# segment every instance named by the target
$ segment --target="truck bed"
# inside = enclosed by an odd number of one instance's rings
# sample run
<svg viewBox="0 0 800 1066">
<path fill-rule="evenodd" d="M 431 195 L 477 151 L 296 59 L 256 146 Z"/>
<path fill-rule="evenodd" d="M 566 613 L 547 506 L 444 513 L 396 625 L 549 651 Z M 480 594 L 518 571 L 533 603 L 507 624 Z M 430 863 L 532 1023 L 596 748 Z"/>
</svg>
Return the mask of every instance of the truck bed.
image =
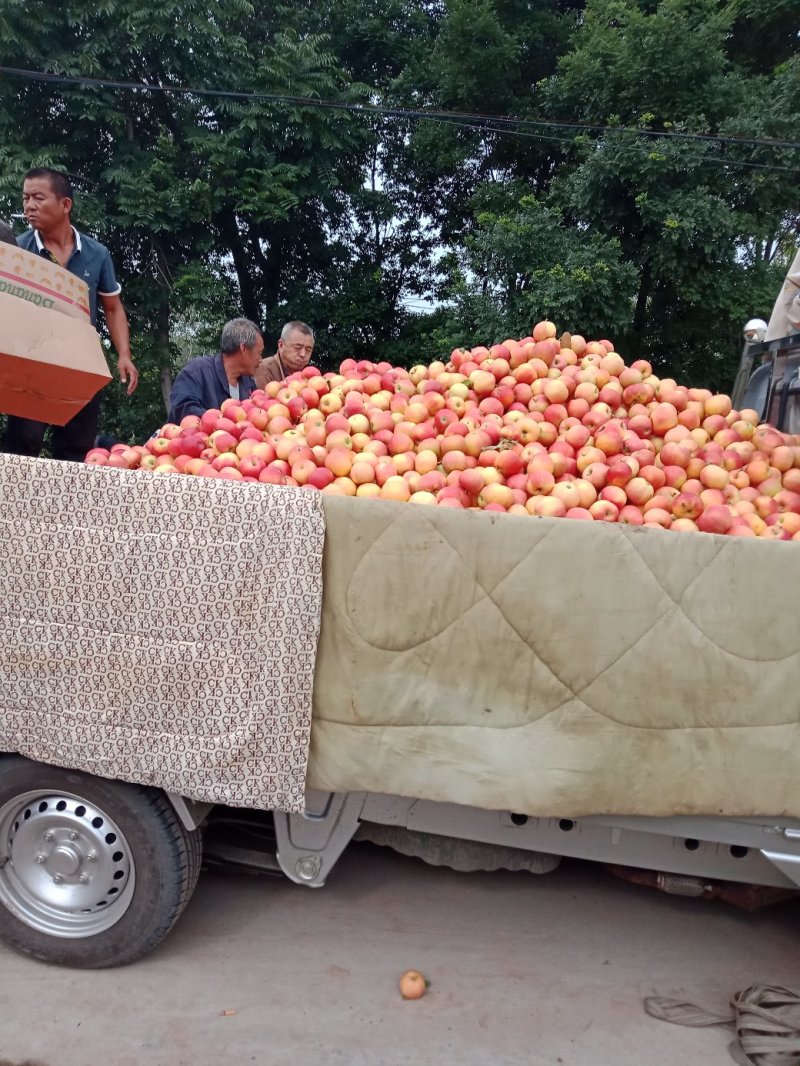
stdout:
<svg viewBox="0 0 800 1066">
<path fill-rule="evenodd" d="M 800 817 L 798 719 L 800 629 L 793 620 L 800 556 L 794 544 L 323 497 L 310 490 L 218 482 L 0 456 L 4 552 L 0 562 L 0 591 L 6 606 L 0 650 L 0 749 L 110 777 L 152 784 L 201 802 L 301 811 L 304 779 L 308 787 L 330 793 L 388 794 L 537 817 L 628 816 Z M 183 559 L 195 579 L 174 573 L 172 594 L 141 599 L 156 567 L 168 582 L 171 559 Z M 91 691 L 82 689 L 75 649 L 86 646 L 85 660 L 100 661 Z M 47 561 L 46 543 L 54 564 L 31 593 L 33 572 Z M 98 581 L 98 559 L 123 585 Z M 128 637 L 119 652 L 113 635 Z"/>
</svg>

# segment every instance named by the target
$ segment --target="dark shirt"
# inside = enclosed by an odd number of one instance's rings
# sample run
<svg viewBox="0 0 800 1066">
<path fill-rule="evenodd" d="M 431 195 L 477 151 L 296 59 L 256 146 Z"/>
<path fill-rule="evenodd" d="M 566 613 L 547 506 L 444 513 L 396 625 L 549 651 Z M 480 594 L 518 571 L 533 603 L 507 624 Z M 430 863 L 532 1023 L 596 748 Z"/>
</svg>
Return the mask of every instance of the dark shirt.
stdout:
<svg viewBox="0 0 800 1066">
<path fill-rule="evenodd" d="M 222 354 L 219 353 L 192 359 L 178 374 L 171 389 L 168 422 L 179 423 L 185 415 L 194 414 L 200 415 L 208 409 L 219 409 L 224 401 L 231 397 L 230 386 L 225 371 Z M 254 378 L 247 376 L 241 376 L 238 382 L 240 400 L 248 399 L 256 387 Z"/>
<path fill-rule="evenodd" d="M 90 302 L 91 324 L 97 327 L 98 305 L 98 295 L 112 296 L 121 293 L 121 287 L 116 279 L 113 265 L 109 251 L 103 244 L 77 231 L 73 228 L 75 244 L 66 269 L 88 285 Z M 38 231 L 31 229 L 17 238 L 17 245 L 28 251 L 52 260 L 52 256 L 44 246 Z"/>
</svg>

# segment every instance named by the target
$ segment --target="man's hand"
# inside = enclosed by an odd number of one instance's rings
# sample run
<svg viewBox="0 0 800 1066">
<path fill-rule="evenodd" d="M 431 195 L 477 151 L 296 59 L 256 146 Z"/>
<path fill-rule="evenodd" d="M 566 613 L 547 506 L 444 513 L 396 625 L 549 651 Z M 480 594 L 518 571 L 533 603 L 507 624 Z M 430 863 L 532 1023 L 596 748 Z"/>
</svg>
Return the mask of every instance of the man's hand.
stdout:
<svg viewBox="0 0 800 1066">
<path fill-rule="evenodd" d="M 108 295 L 100 294 L 100 299 L 105 314 L 106 322 L 113 346 L 119 354 L 117 365 L 121 382 L 127 385 L 127 395 L 132 395 L 138 384 L 139 375 L 130 355 L 130 338 L 129 327 L 126 314 L 119 295 Z"/>
<path fill-rule="evenodd" d="M 138 370 L 132 360 L 130 356 L 119 356 L 117 366 L 121 382 L 127 385 L 127 395 L 130 396 L 137 388 L 139 376 Z"/>
</svg>

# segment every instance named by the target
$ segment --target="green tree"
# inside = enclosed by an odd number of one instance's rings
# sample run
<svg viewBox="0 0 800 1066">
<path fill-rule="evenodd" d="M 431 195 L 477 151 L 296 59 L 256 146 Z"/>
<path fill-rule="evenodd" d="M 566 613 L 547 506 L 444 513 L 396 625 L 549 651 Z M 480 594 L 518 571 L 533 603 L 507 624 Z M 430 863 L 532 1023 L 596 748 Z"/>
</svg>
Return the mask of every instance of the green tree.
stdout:
<svg viewBox="0 0 800 1066">
<path fill-rule="evenodd" d="M 477 214 L 477 227 L 453 271 L 451 283 L 454 298 L 445 325 L 436 332 L 441 344 L 453 346 L 474 342 L 493 343 L 511 336 L 526 336 L 538 319 L 550 318 L 561 328 L 584 332 L 590 337 L 615 336 L 628 327 L 632 317 L 636 278 L 635 268 L 623 261 L 618 241 L 595 234 L 583 234 L 564 224 L 560 211 L 523 194 L 511 211 L 483 210 Z"/>
<path fill-rule="evenodd" d="M 738 353 L 742 323 L 755 313 L 768 315 L 784 267 L 780 255 L 796 211 L 798 153 L 671 136 L 675 134 L 711 134 L 787 138 L 799 115 L 797 58 L 769 74 L 755 74 L 733 60 L 739 53 L 734 32 L 744 33 L 739 4 L 719 4 L 714 0 L 666 0 L 649 6 L 629 0 L 589 0 L 584 24 L 544 91 L 552 118 L 586 124 L 553 184 L 552 198 L 577 228 L 618 238 L 624 260 L 636 268 L 638 279 L 633 318 L 619 342 L 625 354 L 650 356 L 658 367 L 678 373 L 694 383 L 725 387 L 730 383 Z M 661 132 L 663 137 L 597 131 L 597 127 L 617 125 Z"/>
<path fill-rule="evenodd" d="M 210 8 L 196 0 L 0 1 L 0 64 L 153 86 L 261 93 L 260 98 L 63 85 L 0 76 L 0 214 L 17 210 L 22 173 L 32 164 L 49 163 L 70 171 L 78 189 L 76 223 L 108 243 L 122 278 L 143 382 L 132 404 L 117 385 L 106 390 L 105 425 L 128 439 L 140 438 L 163 418 L 163 396 L 182 361 L 214 346 L 223 320 L 241 312 L 260 322 L 270 347 L 286 317 L 304 317 L 318 329 L 319 361 L 328 368 L 347 355 L 379 355 L 404 363 L 443 353 L 445 346 L 521 332 L 546 314 L 565 328 L 611 335 L 628 357 L 645 355 L 690 383 L 728 386 L 744 319 L 769 313 L 794 236 L 800 152 L 790 149 L 651 135 L 687 133 L 795 141 L 800 124 L 800 86 L 794 6 L 790 0 L 458 0 L 346 0 L 327 6 L 305 1 L 221 0 Z M 305 105 L 303 97 L 400 109 L 474 112 L 483 118 L 443 120 Z M 498 125 L 492 114 L 530 120 L 528 125 Z"/>
<path fill-rule="evenodd" d="M 128 410 L 109 389 L 105 424 L 126 436 L 139 435 L 163 419 L 162 395 L 181 358 L 172 327 L 207 301 L 206 316 L 213 331 L 230 315 L 244 313 L 274 331 L 278 323 L 269 318 L 298 277 L 308 278 L 347 186 L 360 185 L 363 123 L 342 112 L 206 95 L 67 86 L 8 77 L 0 81 L 0 140 L 3 165 L 0 183 L 0 208 L 8 211 L 18 200 L 22 174 L 31 165 L 49 162 L 75 175 L 79 196 L 76 221 L 108 243 L 123 280 L 143 380 L 134 406 Z M 258 0 L 222 0 L 211 13 L 195 0 L 107 2 L 100 6 L 77 0 L 57 6 L 41 0 L 25 5 L 3 0 L 0 4 L 0 59 L 6 64 L 105 79 L 143 81 L 160 88 L 188 86 L 299 97 L 339 96 L 351 90 L 320 35 L 298 34 L 281 8 Z"/>
</svg>

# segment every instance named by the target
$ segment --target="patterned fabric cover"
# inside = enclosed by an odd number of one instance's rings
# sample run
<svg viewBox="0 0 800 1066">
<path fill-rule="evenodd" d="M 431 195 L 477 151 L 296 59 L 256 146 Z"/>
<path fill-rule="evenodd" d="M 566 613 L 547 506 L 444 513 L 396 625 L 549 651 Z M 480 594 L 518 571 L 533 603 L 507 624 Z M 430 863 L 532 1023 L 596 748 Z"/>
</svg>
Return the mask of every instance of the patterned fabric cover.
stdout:
<svg viewBox="0 0 800 1066">
<path fill-rule="evenodd" d="M 324 521 L 321 497 L 317 492 L 94 467 L 0 455 L 0 750 L 105 776 L 159 786 L 197 800 L 296 812 L 303 810 L 316 650 L 320 623 Z"/>
</svg>

